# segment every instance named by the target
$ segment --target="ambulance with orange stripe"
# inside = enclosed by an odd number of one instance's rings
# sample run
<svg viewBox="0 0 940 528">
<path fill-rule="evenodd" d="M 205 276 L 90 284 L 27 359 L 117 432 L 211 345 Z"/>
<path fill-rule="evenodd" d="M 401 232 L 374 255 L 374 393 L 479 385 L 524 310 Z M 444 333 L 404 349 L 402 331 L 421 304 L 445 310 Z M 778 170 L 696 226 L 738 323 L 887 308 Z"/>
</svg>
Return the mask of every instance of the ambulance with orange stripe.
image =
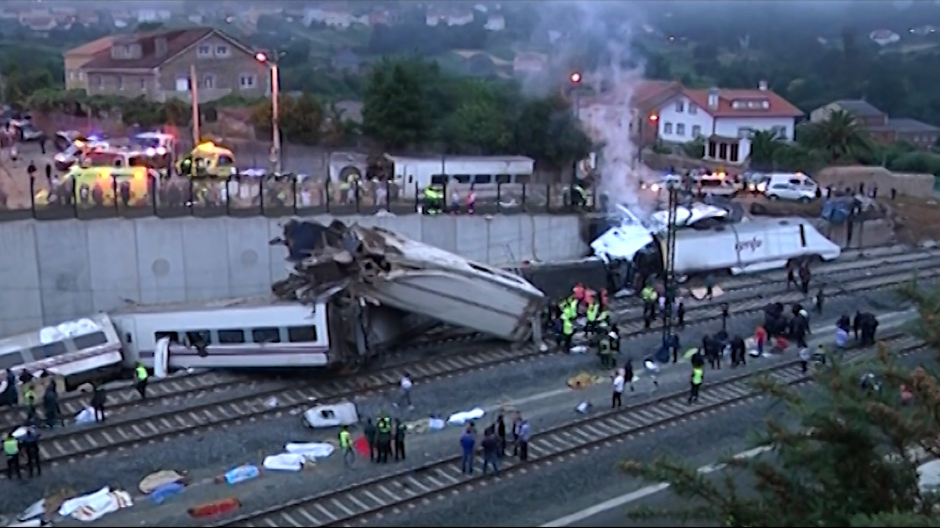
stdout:
<svg viewBox="0 0 940 528">
<path fill-rule="evenodd" d="M 151 189 L 158 176 L 154 169 L 146 167 L 92 167 L 88 168 L 74 167 L 66 175 L 64 179 L 66 186 L 70 180 L 74 181 L 75 203 L 80 207 L 113 206 L 116 195 L 119 204 L 131 207 L 147 206 L 151 201 Z"/>
</svg>

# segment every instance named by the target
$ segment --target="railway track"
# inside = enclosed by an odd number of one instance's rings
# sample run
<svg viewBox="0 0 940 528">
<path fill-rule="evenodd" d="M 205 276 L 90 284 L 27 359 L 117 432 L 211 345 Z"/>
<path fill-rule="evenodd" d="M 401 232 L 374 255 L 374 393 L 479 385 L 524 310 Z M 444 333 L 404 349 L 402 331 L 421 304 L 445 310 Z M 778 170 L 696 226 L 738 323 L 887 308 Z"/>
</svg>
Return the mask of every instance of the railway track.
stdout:
<svg viewBox="0 0 940 528">
<path fill-rule="evenodd" d="M 261 379 L 241 374 L 222 371 L 199 371 L 190 373 L 176 374 L 164 379 L 151 378 L 148 388 L 148 400 L 141 400 L 132 384 L 108 390 L 108 413 L 112 416 L 118 415 L 128 409 L 161 405 L 171 405 L 177 401 L 198 399 L 215 394 L 251 390 L 267 393 L 288 388 L 292 383 L 277 380 Z M 816 268 L 816 278 L 834 275 L 869 268 L 875 263 L 879 265 L 922 262 L 935 256 L 940 257 L 940 250 L 916 250 L 912 252 L 912 248 L 888 246 L 880 248 L 870 248 L 846 251 L 838 262 L 823 264 Z M 426 349 L 486 342 L 488 338 L 479 334 L 470 332 L 461 332 L 457 334 L 409 345 L 395 351 L 393 355 L 400 358 Z M 778 271 L 730 279 L 721 284 L 725 294 L 721 300 L 726 300 L 743 292 L 785 280 L 786 274 Z M 73 392 L 59 398 L 59 403 L 63 416 L 74 416 L 90 403 L 90 394 Z M 25 420 L 25 411 L 17 408 L 5 408 L 0 411 L 0 429 L 14 428 Z M 614 299 L 611 308 L 615 315 L 622 317 L 633 315 L 631 309 L 641 310 L 640 302 L 632 299 Z M 707 305 L 693 300 L 689 305 L 690 311 Z M 625 330 L 642 330 L 641 325 L 633 325 Z M 868 254 L 874 256 L 861 260 L 850 260 Z"/>
<path fill-rule="evenodd" d="M 155 414 L 121 420 L 113 419 L 102 425 L 70 429 L 47 433 L 41 448 L 44 459 L 51 463 L 60 463 L 108 452 L 132 448 L 142 444 L 168 440 L 183 435 L 236 425 L 241 423 L 279 416 L 320 403 L 381 392 L 395 386 L 406 371 L 418 383 L 461 375 L 470 372 L 521 363 L 546 355 L 531 344 L 523 347 L 496 346 L 480 350 L 455 352 L 349 378 L 336 378 L 320 383 L 301 386 L 271 388 L 248 396 L 238 395 L 226 400 L 172 409 Z M 912 270 L 906 269 L 900 272 L 883 267 L 879 272 L 857 281 L 850 287 L 834 287 L 827 293 L 832 298 L 892 286 L 910 279 Z M 731 306 L 730 315 L 738 315 L 759 311 L 769 302 L 791 303 L 803 298 L 802 294 L 793 291 L 767 298 L 759 294 L 749 301 L 740 301 Z M 687 327 L 721 318 L 713 311 L 695 309 L 687 315 Z M 622 323 L 623 339 L 644 335 L 657 330 L 644 331 L 639 318 Z M 940 260 L 927 270 L 919 266 L 921 278 L 929 280 L 940 276 Z M 277 398 L 277 407 L 267 405 L 272 396 Z"/>
<path fill-rule="evenodd" d="M 809 382 L 812 378 L 802 373 L 798 361 L 754 371 L 712 384 L 706 383 L 701 392 L 699 404 L 687 404 L 687 391 L 674 392 L 651 401 L 624 408 L 605 411 L 555 427 L 534 436 L 529 445 L 529 460 L 525 462 L 503 458 L 501 472 L 510 473 L 524 467 L 531 471 L 540 465 L 579 455 L 613 443 L 622 442 L 639 433 L 678 423 L 699 414 L 728 408 L 763 396 L 753 388 L 751 381 L 756 375 L 765 375 L 780 383 L 794 385 Z M 470 476 L 462 474 L 460 466 L 461 456 L 447 458 L 354 485 L 239 516 L 210 526 L 222 527 L 349 526 L 362 525 L 388 514 L 397 514 L 435 499 L 451 498 L 461 490 L 469 490 L 485 477 L 479 473 Z M 927 348 L 923 342 L 903 334 L 897 334 L 882 341 L 901 355 L 910 354 Z M 846 352 L 845 360 L 857 359 L 873 348 Z"/>
</svg>

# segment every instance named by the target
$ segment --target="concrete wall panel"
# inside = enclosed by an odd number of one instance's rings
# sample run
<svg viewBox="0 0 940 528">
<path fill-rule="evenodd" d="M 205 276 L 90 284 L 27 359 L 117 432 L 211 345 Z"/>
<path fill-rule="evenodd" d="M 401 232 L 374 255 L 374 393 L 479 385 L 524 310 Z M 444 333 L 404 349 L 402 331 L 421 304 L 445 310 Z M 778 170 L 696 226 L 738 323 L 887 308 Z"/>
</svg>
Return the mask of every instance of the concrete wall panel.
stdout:
<svg viewBox="0 0 940 528">
<path fill-rule="evenodd" d="M 538 257 L 535 245 L 535 226 L 534 217 L 527 215 L 517 215 L 518 223 L 518 232 L 519 234 L 518 249 L 515 256 L 518 266 L 523 261 L 536 259 Z"/>
<path fill-rule="evenodd" d="M 489 221 L 486 217 L 480 216 L 471 216 L 461 218 L 456 227 L 456 239 L 457 253 L 469 259 L 484 263 L 489 263 Z"/>
<path fill-rule="evenodd" d="M 127 300 L 138 302 L 140 297 L 139 267 L 137 261 L 137 241 L 135 223 L 129 220 L 115 220 L 106 222 L 86 222 L 87 246 L 92 303 L 95 311 L 105 311 L 124 304 Z"/>
<path fill-rule="evenodd" d="M 231 280 L 229 271 L 232 263 L 229 259 L 227 218 L 216 218 L 206 219 L 186 218 L 177 220 L 180 227 L 183 258 L 183 271 L 185 287 L 185 296 L 187 301 L 203 301 L 231 297 L 230 288 Z"/>
<path fill-rule="evenodd" d="M 520 220 L 522 216 L 510 215 L 512 216 L 496 216 L 488 217 L 488 263 L 499 266 L 516 266 L 523 259 L 520 233 Z"/>
<path fill-rule="evenodd" d="M 43 309 L 40 292 L 39 266 L 37 260 L 36 238 L 34 233 L 35 221 L 0 223 L 0 280 L 3 284 L 0 288 L 0 335 L 9 335 L 37 329 L 43 325 Z"/>
<path fill-rule="evenodd" d="M 73 220 L 65 222 L 37 223 L 34 228 L 36 240 L 36 252 L 39 269 L 42 308 L 47 324 L 52 324 L 79 317 L 94 312 L 91 291 L 90 266 L 87 244 L 87 223 L 79 220 Z"/>
<path fill-rule="evenodd" d="M 269 241 L 283 236 L 283 224 L 290 219 L 271 219 L 267 220 L 268 226 L 268 237 L 265 243 L 269 257 L 269 271 L 268 280 L 272 283 L 286 278 L 288 274 L 287 267 L 287 250 L 282 246 L 272 246 L 268 245 Z M 314 217 L 299 220 L 321 221 L 321 217 Z M 264 292 L 270 291 L 270 284 L 269 286 Z"/>
<path fill-rule="evenodd" d="M 230 282 L 230 293 L 233 297 L 250 296 L 269 289 L 271 285 L 271 252 L 268 247 L 269 237 L 269 219 L 258 217 L 256 218 L 226 218 L 226 232 L 228 252 L 228 274 Z"/>
<path fill-rule="evenodd" d="M 535 260 L 547 262 L 552 260 L 553 250 L 553 239 L 556 235 L 551 230 L 551 216 L 532 216 L 533 228 L 533 249 L 532 253 Z M 563 236 L 561 233 L 557 236 Z"/>
<path fill-rule="evenodd" d="M 433 217 L 428 217 L 416 215 L 407 215 L 405 216 L 387 216 L 387 224 L 385 228 L 417 241 L 423 241 L 425 222 L 431 221 Z M 433 224 L 430 224 L 428 229 L 432 229 Z"/>
<path fill-rule="evenodd" d="M 437 216 L 424 219 L 422 227 L 422 239 L 417 239 L 424 243 L 450 252 L 457 252 L 457 226 L 459 222 L 456 217 L 448 216 Z"/>
<path fill-rule="evenodd" d="M 181 225 L 178 221 L 169 219 L 149 218 L 136 220 L 138 274 L 140 282 L 140 304 L 156 304 L 186 301 L 186 284 Z"/>
</svg>

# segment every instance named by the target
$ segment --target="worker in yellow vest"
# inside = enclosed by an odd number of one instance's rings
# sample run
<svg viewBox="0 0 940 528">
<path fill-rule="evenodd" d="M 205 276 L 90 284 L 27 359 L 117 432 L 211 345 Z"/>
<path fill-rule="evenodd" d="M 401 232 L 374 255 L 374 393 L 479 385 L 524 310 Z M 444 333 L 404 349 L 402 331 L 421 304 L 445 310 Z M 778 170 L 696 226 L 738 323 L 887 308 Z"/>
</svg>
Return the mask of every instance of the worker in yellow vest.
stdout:
<svg viewBox="0 0 940 528">
<path fill-rule="evenodd" d="M 355 457 L 351 436 L 348 425 L 343 425 L 339 435 L 339 447 L 343 455 L 344 464 L 348 467 L 354 463 Z"/>
<path fill-rule="evenodd" d="M 600 310 L 599 303 L 594 299 L 588 306 L 586 312 L 587 325 L 586 330 L 592 333 L 596 331 L 596 325 L 598 318 Z"/>
<path fill-rule="evenodd" d="M 688 404 L 697 403 L 699 398 L 700 389 L 703 382 L 704 374 L 704 365 L 694 365 L 692 371 L 690 392 L 688 400 Z"/>
<path fill-rule="evenodd" d="M 146 399 L 146 390 L 148 378 L 149 376 L 146 368 L 142 364 L 138 362 L 135 368 L 136 389 L 140 395 L 142 399 Z"/>
<path fill-rule="evenodd" d="M 8 433 L 3 442 L 3 448 L 7 461 L 7 479 L 12 480 L 14 472 L 19 480 L 23 478 L 20 471 L 19 448 L 19 441 L 14 437 L 12 433 Z"/>
</svg>

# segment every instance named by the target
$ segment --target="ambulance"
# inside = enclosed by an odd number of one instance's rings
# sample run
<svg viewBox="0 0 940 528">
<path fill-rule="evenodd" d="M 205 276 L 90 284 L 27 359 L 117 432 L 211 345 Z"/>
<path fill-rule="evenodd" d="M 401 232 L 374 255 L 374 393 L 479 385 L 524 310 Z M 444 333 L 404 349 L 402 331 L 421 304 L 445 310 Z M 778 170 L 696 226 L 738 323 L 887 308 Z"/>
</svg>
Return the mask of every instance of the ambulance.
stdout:
<svg viewBox="0 0 940 528">
<path fill-rule="evenodd" d="M 192 151 L 177 162 L 176 168 L 179 175 L 190 177 L 201 177 L 228 178 L 236 173 L 234 153 L 230 150 L 216 145 L 212 142 L 205 142 L 196 146 Z"/>
</svg>

